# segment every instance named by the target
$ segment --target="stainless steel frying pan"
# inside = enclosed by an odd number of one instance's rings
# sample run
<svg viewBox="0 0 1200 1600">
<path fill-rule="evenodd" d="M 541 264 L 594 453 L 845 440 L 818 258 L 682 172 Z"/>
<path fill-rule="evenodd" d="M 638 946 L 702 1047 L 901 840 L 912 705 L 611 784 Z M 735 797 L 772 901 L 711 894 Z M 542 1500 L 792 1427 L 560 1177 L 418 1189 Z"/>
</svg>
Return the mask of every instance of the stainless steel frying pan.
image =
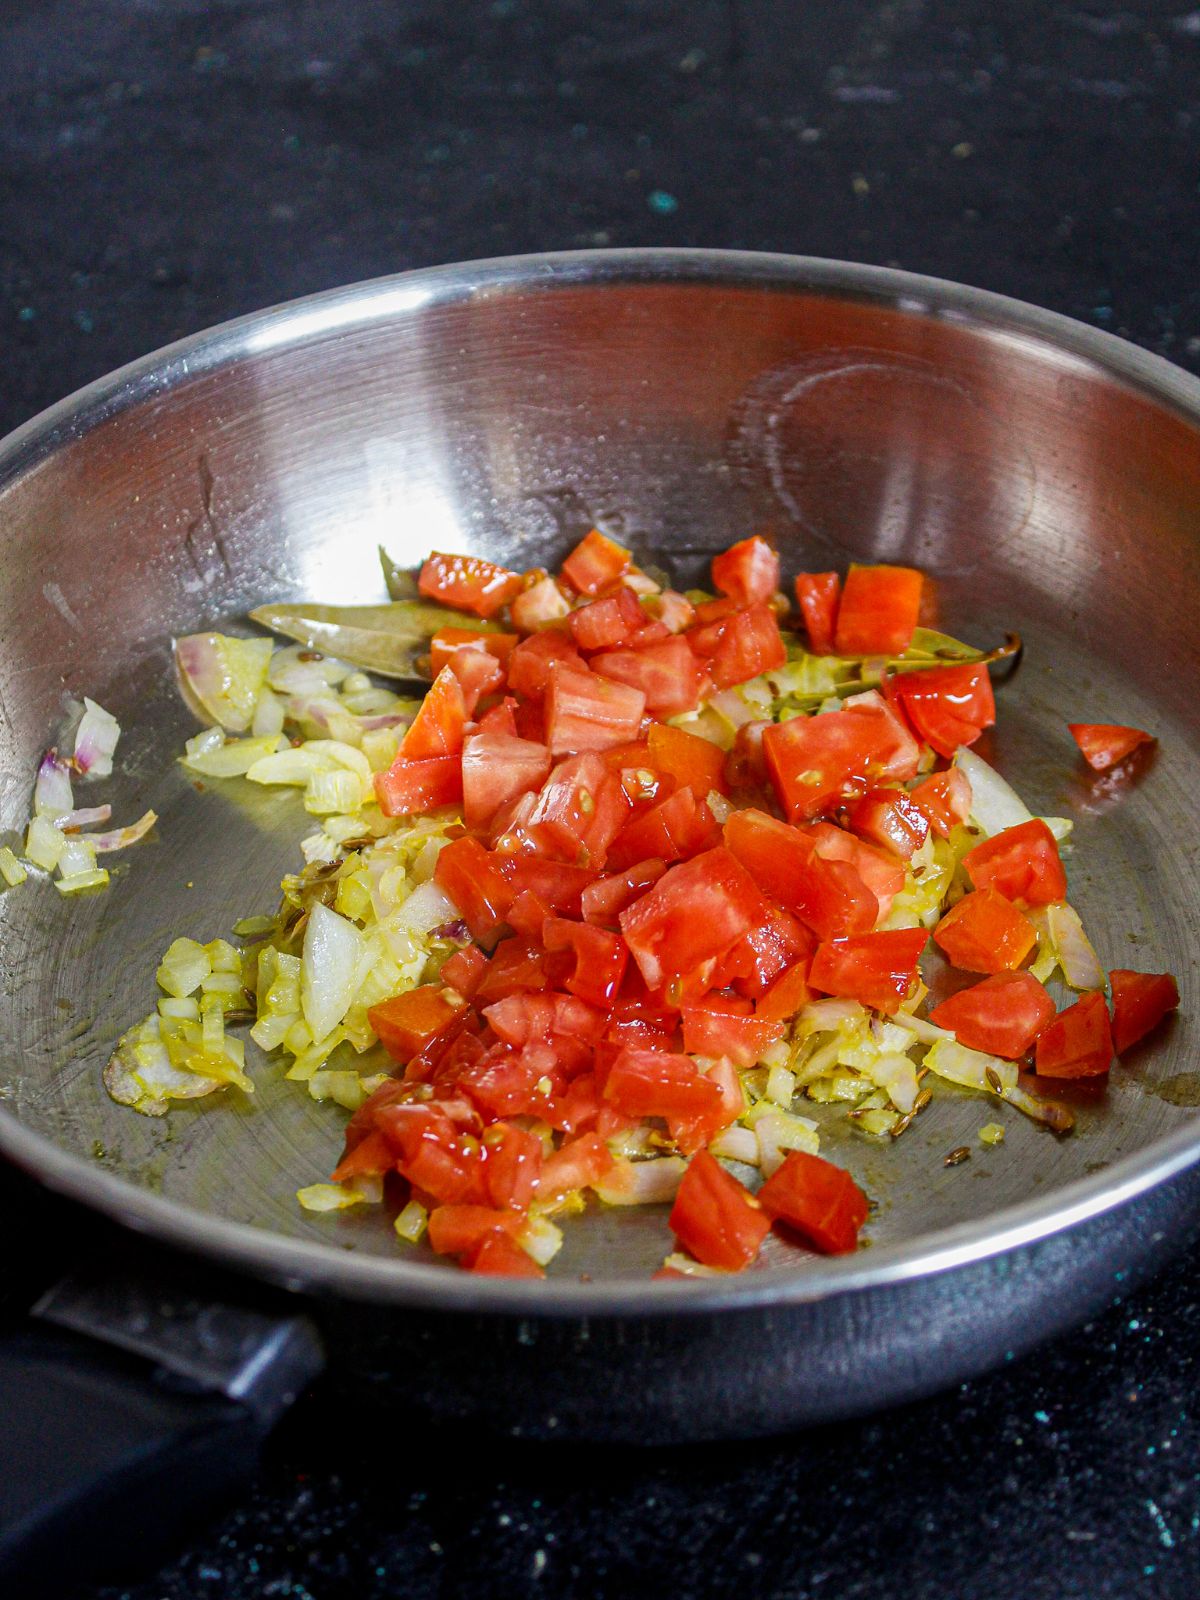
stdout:
<svg viewBox="0 0 1200 1600">
<path fill-rule="evenodd" d="M 1200 795 L 1200 384 L 1161 360 L 1067 320 L 980 292 L 880 269 L 787 257 L 690 251 L 636 251 L 521 258 L 405 274 L 268 311 L 198 336 L 100 381 L 27 425 L 0 447 L 0 828 L 22 825 L 35 766 L 71 694 L 88 693 L 118 714 L 125 731 L 111 796 L 117 815 L 159 812 L 157 838 L 130 852 L 110 892 L 70 905 L 43 881 L 1 895 L 0 1151 L 55 1189 L 161 1241 L 304 1295 L 342 1367 L 372 1374 L 391 1395 L 531 1433 L 662 1439 L 766 1431 L 853 1412 L 947 1385 L 1084 1318 L 1116 1291 L 1115 1277 L 1146 1270 L 1179 1248 L 1200 1194 L 1197 1049 Z M 371 1218 L 305 1216 L 294 1190 L 328 1169 L 340 1145 L 341 1115 L 300 1095 L 267 1058 L 253 1064 L 256 1095 L 143 1119 L 108 1102 L 99 1077 L 117 1034 L 151 1009 L 157 954 L 179 932 L 210 939 L 249 911 L 271 908 L 305 825 L 298 803 L 234 783 L 197 792 L 173 760 L 193 726 L 170 672 L 171 635 L 232 621 L 266 598 L 369 599 L 381 592 L 376 545 L 414 564 L 431 547 L 469 549 L 520 566 L 552 562 L 591 520 L 684 579 L 698 577 L 709 555 L 753 528 L 771 528 L 790 570 L 882 559 L 914 563 L 936 576 L 943 625 L 983 645 L 1016 628 L 1028 646 L 989 752 L 1037 811 L 1075 819 L 1072 895 L 1108 964 L 1176 972 L 1184 995 L 1181 1017 L 1076 1105 L 1078 1129 L 1062 1140 L 1005 1109 L 1006 1142 L 986 1152 L 976 1134 L 997 1108 L 947 1090 L 894 1148 L 826 1135 L 877 1202 L 868 1251 L 825 1261 L 777 1245 L 760 1270 L 723 1283 L 648 1283 L 664 1248 L 663 1217 L 600 1210 L 573 1223 L 549 1283 L 481 1281 L 402 1248 Z M 1132 783 L 1086 777 L 1066 730 L 1067 720 L 1131 722 L 1158 734 L 1157 752 Z M 949 1170 L 942 1157 L 961 1144 L 973 1158 Z"/>
</svg>

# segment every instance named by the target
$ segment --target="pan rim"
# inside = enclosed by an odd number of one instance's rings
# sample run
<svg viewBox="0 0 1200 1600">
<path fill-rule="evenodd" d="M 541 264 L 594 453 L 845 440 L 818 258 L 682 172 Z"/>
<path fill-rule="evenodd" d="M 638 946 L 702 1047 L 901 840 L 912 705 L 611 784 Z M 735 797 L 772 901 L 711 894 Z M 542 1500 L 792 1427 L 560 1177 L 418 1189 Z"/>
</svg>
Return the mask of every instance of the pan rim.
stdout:
<svg viewBox="0 0 1200 1600">
<path fill-rule="evenodd" d="M 140 1233 L 296 1291 L 423 1309 L 557 1317 L 664 1316 L 806 1302 L 889 1287 L 985 1261 L 1060 1234 L 1134 1200 L 1200 1161 L 1200 1119 L 1093 1174 L 984 1218 L 851 1257 L 818 1259 L 794 1273 L 761 1272 L 723 1280 L 659 1283 L 633 1280 L 521 1282 L 478 1278 L 441 1267 L 347 1251 L 341 1243 L 289 1238 L 250 1224 L 230 1221 L 155 1194 L 62 1148 L 0 1106 L 0 1152 L 47 1187 Z M 416 311 L 428 305 L 517 290 L 541 292 L 628 282 L 674 282 L 824 295 L 884 305 L 917 317 L 968 322 L 999 335 L 1027 340 L 1119 381 L 1200 427 L 1200 381 L 1161 357 L 1062 315 L 993 292 L 887 267 L 778 253 L 644 247 L 510 256 L 417 269 L 320 292 L 213 326 L 137 359 L 55 403 L 0 441 L 0 486 L 25 473 L 61 445 L 151 395 L 198 379 L 241 359 Z"/>
</svg>

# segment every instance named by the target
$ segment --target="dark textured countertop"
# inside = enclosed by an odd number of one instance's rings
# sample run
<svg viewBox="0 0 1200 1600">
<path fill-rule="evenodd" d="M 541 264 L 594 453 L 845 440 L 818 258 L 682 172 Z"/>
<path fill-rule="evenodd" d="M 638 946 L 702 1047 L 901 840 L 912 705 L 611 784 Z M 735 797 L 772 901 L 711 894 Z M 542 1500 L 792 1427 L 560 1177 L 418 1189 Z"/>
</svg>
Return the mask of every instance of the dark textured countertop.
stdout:
<svg viewBox="0 0 1200 1600">
<path fill-rule="evenodd" d="M 32 0 L 0 19 L 0 424 L 6 429 L 90 378 L 175 337 L 240 312 L 330 285 L 431 262 L 530 250 L 630 244 L 696 244 L 795 251 L 901 265 L 1009 293 L 1093 322 L 1200 371 L 1199 12 L 1176 4 L 954 0 L 688 0 L 491 0 L 347 0 L 325 7 L 294 0 Z M 1200 1424 L 1196 1412 L 1200 1253 L 1088 1326 L 1005 1371 L 899 1413 L 777 1441 L 661 1453 L 522 1446 L 393 1426 L 316 1389 L 280 1428 L 249 1498 L 151 1581 L 102 1594 L 139 1600 L 544 1595 L 589 1597 L 648 1592 L 889 1600 L 893 1597 L 1193 1597 L 1200 1592 Z M 72 1219 L 7 1179 L 9 1228 L 22 1221 L 1 1303 L 10 1316 L 70 1244 Z"/>
</svg>

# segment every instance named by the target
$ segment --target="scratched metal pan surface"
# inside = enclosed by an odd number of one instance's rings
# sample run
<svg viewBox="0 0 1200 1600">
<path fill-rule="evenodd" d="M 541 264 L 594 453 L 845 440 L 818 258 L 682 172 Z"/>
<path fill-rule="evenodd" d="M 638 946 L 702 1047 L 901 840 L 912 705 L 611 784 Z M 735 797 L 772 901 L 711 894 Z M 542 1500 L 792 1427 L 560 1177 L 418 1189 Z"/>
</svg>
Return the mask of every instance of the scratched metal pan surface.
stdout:
<svg viewBox="0 0 1200 1600">
<path fill-rule="evenodd" d="M 109 892 L 69 904 L 44 880 L 1 895 L 0 1150 L 51 1185 L 157 1238 L 317 1295 L 440 1312 L 658 1324 L 790 1307 L 789 1336 L 829 1339 L 874 1341 L 876 1400 L 914 1389 L 877 1377 L 898 1293 L 965 1294 L 987 1320 L 983 1283 L 1053 1247 L 1056 1265 L 1026 1290 L 1017 1330 L 979 1339 L 959 1373 L 1084 1314 L 1110 1290 L 1111 1220 L 1133 1265 L 1162 1255 L 1191 1218 L 1200 1138 L 1197 1047 L 1200 800 L 1200 384 L 1166 363 L 1098 332 L 992 295 L 886 270 L 789 257 L 635 250 L 523 258 L 408 273 L 264 312 L 190 339 L 97 383 L 26 425 L 0 448 L 0 828 L 22 827 L 36 765 L 73 695 L 88 693 L 116 713 L 125 732 L 108 797 L 120 819 L 156 809 L 157 835 L 122 858 Z M 1027 652 L 1001 693 L 1000 727 L 983 747 L 1037 812 L 1072 817 L 1071 892 L 1107 963 L 1179 975 L 1182 1014 L 1113 1073 L 1105 1093 L 1077 1096 L 1077 1131 L 1059 1139 L 1010 1110 L 947 1088 L 895 1146 L 852 1137 L 831 1117 L 824 1145 L 878 1201 L 865 1252 L 825 1261 L 772 1240 L 758 1271 L 709 1284 L 648 1283 L 667 1241 L 663 1214 L 598 1210 L 573 1222 L 546 1284 L 481 1281 L 396 1244 L 384 1220 L 304 1215 L 294 1191 L 328 1171 L 341 1142 L 341 1114 L 286 1085 L 272 1060 L 251 1055 L 256 1091 L 145 1119 L 108 1101 L 100 1075 L 117 1035 L 153 1007 L 156 957 L 181 932 L 207 940 L 273 903 L 307 821 L 296 800 L 235 782 L 196 791 L 174 760 L 194 726 L 171 674 L 172 635 L 232 625 L 264 599 L 372 600 L 382 593 L 376 545 L 413 564 L 431 547 L 469 550 L 520 567 L 553 563 L 592 520 L 683 581 L 701 577 L 709 555 L 752 529 L 771 529 L 789 572 L 879 559 L 915 564 L 934 576 L 942 625 L 982 645 L 1018 629 Z M 1134 723 L 1159 736 L 1132 783 L 1087 776 L 1066 730 L 1067 720 Z M 1008 1137 L 985 1151 L 976 1132 L 998 1116 Z M 1137 1205 L 1160 1206 L 1154 1228 L 1137 1222 Z M 961 1167 L 942 1165 L 959 1144 L 974 1152 Z"/>
</svg>

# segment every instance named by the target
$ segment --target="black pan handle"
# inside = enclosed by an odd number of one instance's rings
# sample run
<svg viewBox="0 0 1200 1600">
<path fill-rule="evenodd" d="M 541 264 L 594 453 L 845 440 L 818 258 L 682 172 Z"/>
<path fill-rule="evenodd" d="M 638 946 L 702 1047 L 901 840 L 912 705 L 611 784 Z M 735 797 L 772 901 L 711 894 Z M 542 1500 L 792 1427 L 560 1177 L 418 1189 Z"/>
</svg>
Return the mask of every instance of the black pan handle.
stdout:
<svg viewBox="0 0 1200 1600">
<path fill-rule="evenodd" d="M 198 1526 L 252 1478 L 266 1434 L 321 1365 L 319 1340 L 306 1318 L 205 1298 L 193 1271 L 181 1293 L 163 1282 L 161 1265 L 153 1277 L 95 1264 L 84 1277 L 67 1278 L 39 1302 L 34 1318 L 0 1342 L 0 1594 L 54 1596 L 86 1580 L 127 1581 L 157 1568 L 190 1529 Z"/>
</svg>

